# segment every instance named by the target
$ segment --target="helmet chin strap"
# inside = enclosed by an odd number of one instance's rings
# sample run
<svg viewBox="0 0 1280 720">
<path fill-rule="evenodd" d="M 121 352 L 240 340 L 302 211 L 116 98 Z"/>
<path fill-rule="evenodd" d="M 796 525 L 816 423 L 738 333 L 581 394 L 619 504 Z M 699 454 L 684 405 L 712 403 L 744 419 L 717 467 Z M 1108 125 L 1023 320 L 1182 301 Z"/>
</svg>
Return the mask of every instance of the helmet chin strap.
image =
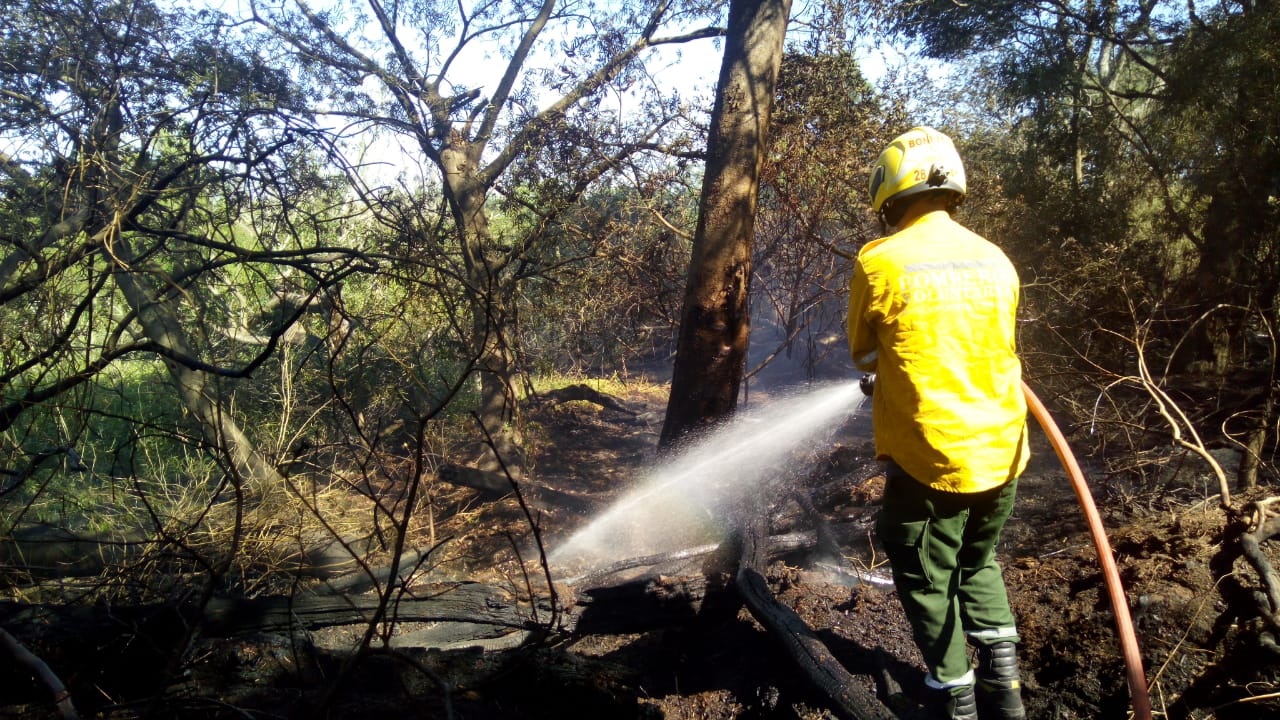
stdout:
<svg viewBox="0 0 1280 720">
<path fill-rule="evenodd" d="M 907 198 L 894 201 L 887 201 L 881 208 L 878 214 L 882 225 L 882 232 L 886 233 L 891 229 L 896 229 L 906 214 L 912 202 L 912 198 Z"/>
<path fill-rule="evenodd" d="M 887 222 L 883 208 L 877 215 L 880 224 L 879 233 L 882 236 L 891 234 L 894 228 Z"/>
</svg>

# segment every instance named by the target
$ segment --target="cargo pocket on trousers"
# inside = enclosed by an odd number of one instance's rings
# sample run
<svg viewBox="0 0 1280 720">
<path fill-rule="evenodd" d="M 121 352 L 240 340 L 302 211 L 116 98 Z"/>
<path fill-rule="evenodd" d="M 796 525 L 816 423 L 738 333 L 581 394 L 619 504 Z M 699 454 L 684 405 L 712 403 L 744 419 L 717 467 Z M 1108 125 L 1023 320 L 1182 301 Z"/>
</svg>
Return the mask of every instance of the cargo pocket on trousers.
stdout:
<svg viewBox="0 0 1280 720">
<path fill-rule="evenodd" d="M 896 583 L 914 588 L 927 586 L 932 582 L 928 570 L 926 543 L 929 532 L 930 520 L 910 521 L 912 522 L 883 523 L 878 529 L 881 540 L 889 557 Z"/>
</svg>

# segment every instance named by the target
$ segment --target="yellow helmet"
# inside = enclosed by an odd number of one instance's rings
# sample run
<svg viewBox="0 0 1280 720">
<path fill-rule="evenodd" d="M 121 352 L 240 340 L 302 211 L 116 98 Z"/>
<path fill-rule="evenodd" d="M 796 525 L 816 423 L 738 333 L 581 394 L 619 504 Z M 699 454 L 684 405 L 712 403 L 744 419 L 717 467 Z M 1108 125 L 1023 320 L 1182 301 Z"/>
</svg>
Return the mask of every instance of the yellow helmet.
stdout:
<svg viewBox="0 0 1280 720">
<path fill-rule="evenodd" d="M 947 190 L 955 192 L 962 198 L 966 193 L 966 183 L 963 165 L 952 141 L 948 136 L 929 127 L 918 126 L 895 138 L 880 155 L 872 169 L 869 186 L 872 209 L 878 213 L 888 201 L 932 190 Z"/>
</svg>

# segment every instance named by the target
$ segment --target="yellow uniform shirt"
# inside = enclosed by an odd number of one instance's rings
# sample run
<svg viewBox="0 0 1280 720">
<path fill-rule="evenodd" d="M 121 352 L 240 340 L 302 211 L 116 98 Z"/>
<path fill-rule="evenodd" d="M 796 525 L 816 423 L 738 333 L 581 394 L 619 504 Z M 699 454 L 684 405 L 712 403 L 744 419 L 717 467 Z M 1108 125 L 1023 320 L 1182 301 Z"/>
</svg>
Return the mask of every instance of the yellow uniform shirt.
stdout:
<svg viewBox="0 0 1280 720">
<path fill-rule="evenodd" d="M 893 461 L 915 479 L 939 490 L 966 493 L 988 490 L 1020 475 L 1029 456 L 1020 361 L 1016 354 L 1015 326 L 1020 287 L 1016 271 L 1001 249 L 952 220 L 944 210 L 925 214 L 895 234 L 867 244 L 859 253 L 850 287 L 848 329 L 851 353 L 858 368 L 878 373 L 873 400 L 873 425 L 877 456 Z"/>
</svg>

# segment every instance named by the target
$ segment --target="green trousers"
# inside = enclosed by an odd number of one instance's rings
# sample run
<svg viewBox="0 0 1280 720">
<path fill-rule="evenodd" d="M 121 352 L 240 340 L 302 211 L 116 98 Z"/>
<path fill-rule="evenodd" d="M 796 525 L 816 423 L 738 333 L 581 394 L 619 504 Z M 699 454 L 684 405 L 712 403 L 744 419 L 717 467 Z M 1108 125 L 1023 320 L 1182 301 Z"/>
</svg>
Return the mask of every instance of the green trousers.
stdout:
<svg viewBox="0 0 1280 720">
<path fill-rule="evenodd" d="M 883 506 L 877 522 L 877 532 L 891 564 L 895 586 L 933 681 L 945 686 L 973 682 L 965 638 L 980 645 L 1019 640 L 1000 566 L 995 559 L 995 548 L 1004 525 L 1014 506 L 1017 479 L 993 490 L 969 494 L 949 493 L 932 490 L 891 466 L 885 488 Z"/>
</svg>

